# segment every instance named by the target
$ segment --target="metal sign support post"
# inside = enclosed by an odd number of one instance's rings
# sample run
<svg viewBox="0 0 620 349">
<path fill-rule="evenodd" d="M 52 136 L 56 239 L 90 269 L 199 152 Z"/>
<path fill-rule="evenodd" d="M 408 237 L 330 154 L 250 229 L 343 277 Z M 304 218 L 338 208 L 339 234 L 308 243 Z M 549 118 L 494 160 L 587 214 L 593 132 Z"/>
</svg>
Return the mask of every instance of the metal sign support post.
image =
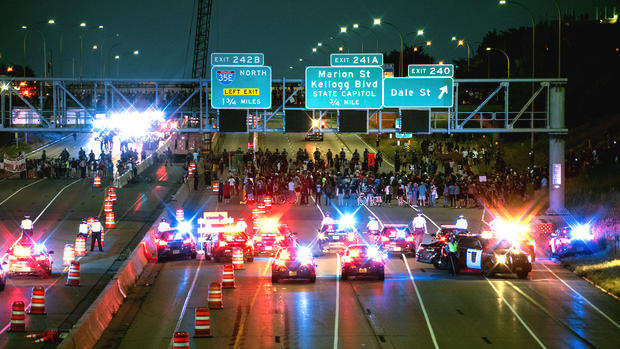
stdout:
<svg viewBox="0 0 620 349">
<path fill-rule="evenodd" d="M 548 183 L 549 191 L 549 207 L 547 214 L 563 215 L 567 213 L 565 206 L 565 132 L 552 133 L 549 134 L 549 179 Z M 549 107 L 550 121 L 550 129 L 565 129 L 565 85 L 552 85 L 550 89 Z"/>
</svg>

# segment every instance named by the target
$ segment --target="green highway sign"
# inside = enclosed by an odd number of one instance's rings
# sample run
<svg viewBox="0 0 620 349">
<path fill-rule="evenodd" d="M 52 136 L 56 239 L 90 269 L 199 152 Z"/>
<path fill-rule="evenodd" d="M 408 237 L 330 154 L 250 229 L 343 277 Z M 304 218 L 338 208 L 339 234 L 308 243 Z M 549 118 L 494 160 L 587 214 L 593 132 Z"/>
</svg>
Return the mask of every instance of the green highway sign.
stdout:
<svg viewBox="0 0 620 349">
<path fill-rule="evenodd" d="M 432 107 L 447 108 L 453 106 L 453 78 L 384 78 L 383 101 L 384 107 L 395 107 L 399 108 L 418 107 Z"/>
<path fill-rule="evenodd" d="M 271 67 L 267 66 L 213 66 L 211 69 L 211 104 L 213 109 L 267 109 L 271 108 L 271 90 L 272 74 Z"/>
<path fill-rule="evenodd" d="M 341 53 L 335 53 L 330 55 L 330 65 L 333 66 L 383 66 L 383 54 L 375 54 L 353 53 L 339 54 Z"/>
<path fill-rule="evenodd" d="M 305 75 L 306 99 L 306 108 L 311 109 L 378 109 L 382 108 L 383 77 L 383 71 L 381 67 L 306 67 Z"/>
<path fill-rule="evenodd" d="M 448 77 L 452 78 L 454 75 L 454 66 L 451 64 L 412 64 L 408 66 L 408 77 L 424 77 L 428 78 L 435 77 Z"/>
<path fill-rule="evenodd" d="M 245 66 L 249 65 L 256 66 L 262 66 L 264 63 L 264 57 L 263 53 L 211 53 L 211 66 L 219 66 L 224 65 L 229 66 L 233 65 L 238 66 Z"/>
</svg>

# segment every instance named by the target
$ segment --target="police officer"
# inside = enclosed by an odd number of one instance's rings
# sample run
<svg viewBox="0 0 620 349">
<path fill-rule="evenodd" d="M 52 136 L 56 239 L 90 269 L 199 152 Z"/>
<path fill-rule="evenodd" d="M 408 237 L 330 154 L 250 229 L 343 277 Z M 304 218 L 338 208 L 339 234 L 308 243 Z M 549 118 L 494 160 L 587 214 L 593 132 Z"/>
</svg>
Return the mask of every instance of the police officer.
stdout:
<svg viewBox="0 0 620 349">
<path fill-rule="evenodd" d="M 31 219 L 30 218 L 27 214 L 21 222 L 20 227 L 22 231 L 22 233 L 29 237 L 32 237 L 33 229 L 33 223 Z"/>
<path fill-rule="evenodd" d="M 247 228 L 247 224 L 243 218 L 241 218 L 237 221 L 236 226 L 236 227 L 239 232 L 243 232 L 245 233 Z"/>
<path fill-rule="evenodd" d="M 374 243 L 378 242 L 379 238 L 377 235 L 379 232 L 379 223 L 375 218 L 374 216 L 369 216 L 369 221 L 366 228 L 367 228 L 369 242 L 370 241 Z"/>
<path fill-rule="evenodd" d="M 158 230 L 159 234 L 170 231 L 170 225 L 167 221 L 166 218 L 162 218 L 159 224 L 158 225 Z"/>
<path fill-rule="evenodd" d="M 333 218 L 332 219 L 329 213 L 325 213 L 325 215 L 322 221 L 321 227 L 321 231 L 324 231 L 327 226 L 332 226 L 336 223 L 335 222 Z"/>
<path fill-rule="evenodd" d="M 78 236 L 84 236 L 85 238 L 88 237 L 89 233 L 89 226 L 86 219 L 82 219 L 80 226 L 79 224 L 78 232 Z"/>
<path fill-rule="evenodd" d="M 459 217 L 456 222 L 456 226 L 458 229 L 462 229 L 466 230 L 468 227 L 468 223 L 463 214 L 460 214 Z"/>
<path fill-rule="evenodd" d="M 415 237 L 416 248 L 416 252 L 419 246 L 422 242 L 424 234 L 427 232 L 427 224 L 426 220 L 423 216 L 423 212 L 418 210 L 417 215 L 413 220 L 412 223 L 413 229 L 413 233 Z"/>
<path fill-rule="evenodd" d="M 91 251 L 93 251 L 95 246 L 95 242 L 97 241 L 99 249 L 100 253 L 101 252 L 103 251 L 102 246 L 101 238 L 103 230 L 103 227 L 99 221 L 96 217 L 95 220 L 91 225 L 92 236 L 91 245 Z"/>
<path fill-rule="evenodd" d="M 448 265 L 448 269 L 451 274 L 456 274 L 457 270 L 457 261 L 458 243 L 456 240 L 455 236 L 451 233 L 449 241 L 446 246 L 448 259 L 447 261 Z"/>
</svg>

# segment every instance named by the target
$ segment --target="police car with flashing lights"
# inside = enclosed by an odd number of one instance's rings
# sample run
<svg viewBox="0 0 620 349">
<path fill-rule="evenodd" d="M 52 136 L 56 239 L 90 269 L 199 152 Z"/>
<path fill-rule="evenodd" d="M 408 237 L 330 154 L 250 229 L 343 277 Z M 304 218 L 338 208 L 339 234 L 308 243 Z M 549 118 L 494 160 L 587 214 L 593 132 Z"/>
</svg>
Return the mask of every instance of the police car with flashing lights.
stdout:
<svg viewBox="0 0 620 349">
<path fill-rule="evenodd" d="M 557 229 L 549 238 L 549 250 L 552 256 L 557 257 L 562 257 L 574 254 L 589 254 L 598 250 L 598 246 L 591 231 L 590 225 L 584 224 L 571 227 L 567 226 Z"/>
<path fill-rule="evenodd" d="M 385 256 L 381 251 L 378 246 L 366 244 L 351 244 L 342 255 L 341 264 L 341 279 L 346 280 L 351 277 L 366 277 L 373 276 L 380 280 L 384 280 L 385 276 Z"/>
<path fill-rule="evenodd" d="M 287 246 L 279 249 L 272 260 L 271 266 L 272 272 L 272 283 L 277 283 L 283 280 L 308 280 L 313 283 L 316 281 L 316 264 L 311 252 L 310 248 L 303 246 L 293 247 L 295 246 Z"/>
<path fill-rule="evenodd" d="M 382 249 L 390 255 L 393 254 L 405 254 L 411 257 L 415 256 L 415 238 L 409 229 L 407 224 L 385 224 L 380 234 L 380 236 L 377 242 Z"/>
<path fill-rule="evenodd" d="M 263 255 L 272 256 L 277 252 L 280 247 L 295 246 L 296 244 L 294 234 L 287 225 L 276 222 L 272 224 L 261 224 L 258 231 L 253 235 L 254 251 L 255 256 Z"/>
<path fill-rule="evenodd" d="M 461 235 L 456 237 L 457 245 L 457 259 L 456 272 L 467 271 L 479 272 L 486 276 L 490 277 L 499 274 L 515 274 L 520 278 L 525 279 L 532 269 L 532 260 L 529 254 L 521 249 L 518 243 L 514 243 L 506 239 L 490 241 L 474 235 Z M 444 250 L 443 259 L 446 255 Z"/>
<path fill-rule="evenodd" d="M 190 258 L 195 259 L 197 255 L 196 241 L 191 233 L 192 227 L 190 222 L 183 222 L 175 229 L 161 232 L 157 239 L 157 244 L 158 260 L 163 261 L 167 259 Z"/>
<path fill-rule="evenodd" d="M 358 231 L 357 230 L 354 223 L 349 218 L 345 218 L 338 221 L 333 224 L 329 224 L 325 226 L 318 232 L 317 241 L 318 246 L 321 253 L 338 253 L 346 250 L 349 245 L 359 243 Z"/>
<path fill-rule="evenodd" d="M 36 243 L 33 239 L 26 235 L 22 234 L 18 240 L 11 246 L 3 256 L 1 260 L 3 276 L 39 276 L 45 278 L 49 278 L 52 273 L 52 267 L 53 261 L 51 256 L 54 252 L 48 251 L 43 244 Z"/>
</svg>

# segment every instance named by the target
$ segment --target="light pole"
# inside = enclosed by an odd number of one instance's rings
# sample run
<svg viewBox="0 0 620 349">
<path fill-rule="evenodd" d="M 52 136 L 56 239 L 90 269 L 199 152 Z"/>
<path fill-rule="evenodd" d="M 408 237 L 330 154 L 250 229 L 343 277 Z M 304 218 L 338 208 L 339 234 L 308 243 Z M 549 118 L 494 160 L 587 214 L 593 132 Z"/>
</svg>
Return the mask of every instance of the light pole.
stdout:
<svg viewBox="0 0 620 349">
<path fill-rule="evenodd" d="M 561 10 L 559 4 L 557 0 L 553 0 L 554 3 L 556 7 L 558 14 L 558 78 L 562 77 L 561 76 Z"/>
<path fill-rule="evenodd" d="M 125 53 L 115 55 L 114 58 L 115 61 L 117 66 L 117 77 L 121 76 L 120 75 L 120 61 L 123 55 L 124 56 L 126 54 L 132 53 L 133 56 L 137 56 L 141 53 L 140 52 L 139 50 L 131 50 L 127 51 L 123 52 Z"/>
<path fill-rule="evenodd" d="M 498 4 L 503 5 L 508 4 L 515 5 L 526 11 L 530 17 L 532 25 L 532 57 L 531 78 L 534 79 L 535 77 L 535 21 L 533 13 L 530 9 L 521 3 L 516 1 L 510 0 L 509 2 L 506 0 L 500 0 Z M 534 126 L 534 118 L 533 113 L 534 105 L 532 102 L 532 109 L 530 117 L 530 126 L 533 130 Z M 532 131 L 531 136 L 530 148 L 532 149 L 534 145 L 534 134 Z M 534 83 L 532 80 L 531 85 L 531 90 L 532 96 L 534 93 Z M 559 78 L 559 72 L 558 75 Z"/>
<path fill-rule="evenodd" d="M 378 36 L 374 30 L 370 27 L 356 23 L 354 24 L 353 25 L 353 29 L 359 29 L 359 28 L 367 30 L 371 32 L 375 38 L 376 42 L 376 53 L 379 53 L 378 44 L 379 46 L 379 41 Z"/>
<path fill-rule="evenodd" d="M 495 50 L 500 52 L 505 56 L 507 63 L 507 79 L 510 79 L 510 60 L 508 55 L 503 49 L 488 47 L 486 47 L 486 51 L 490 51 Z"/>
<path fill-rule="evenodd" d="M 364 53 L 364 42 L 360 34 L 356 31 L 351 30 L 351 33 L 353 33 L 360 39 L 361 45 L 361 53 Z M 348 32 L 348 28 L 347 26 L 344 26 L 340 27 L 340 34 L 345 34 L 345 36 Z M 353 24 L 353 28 L 356 29 L 360 26 L 357 24 Z M 349 47 L 350 47 L 350 45 L 346 45 Z"/>
<path fill-rule="evenodd" d="M 457 47 L 462 46 L 467 48 L 467 70 L 469 73 L 470 69 L 470 46 L 468 42 L 464 39 L 457 39 L 454 35 L 451 39 L 451 41 L 457 41 Z"/>
<path fill-rule="evenodd" d="M 403 75 L 403 55 L 404 39 L 402 34 L 399 28 L 395 25 L 389 22 L 385 21 L 380 18 L 374 18 L 373 21 L 373 25 L 375 26 L 379 26 L 383 24 L 390 26 L 395 29 L 395 30 L 398 34 L 400 39 L 400 46 L 399 67 L 399 76 L 402 77 Z"/>
</svg>

